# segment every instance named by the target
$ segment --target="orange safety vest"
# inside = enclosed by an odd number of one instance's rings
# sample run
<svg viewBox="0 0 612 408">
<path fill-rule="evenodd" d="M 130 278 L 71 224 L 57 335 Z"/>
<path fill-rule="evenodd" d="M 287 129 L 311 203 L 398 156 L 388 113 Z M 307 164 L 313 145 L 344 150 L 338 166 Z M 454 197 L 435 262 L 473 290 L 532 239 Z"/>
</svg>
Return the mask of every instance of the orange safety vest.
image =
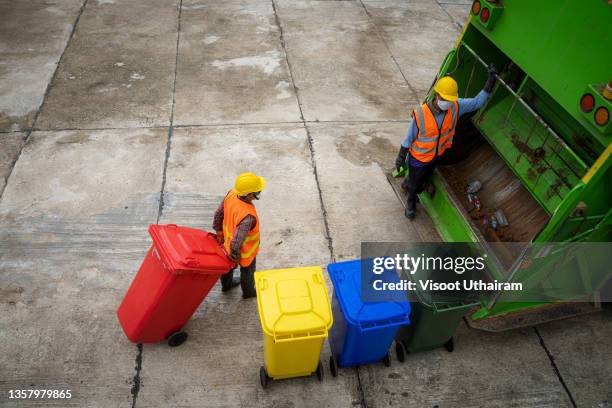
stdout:
<svg viewBox="0 0 612 408">
<path fill-rule="evenodd" d="M 231 190 L 226 196 L 223 203 L 224 214 L 223 221 L 223 225 L 224 247 L 229 255 L 231 251 L 230 246 L 232 238 L 235 234 L 238 224 L 248 215 L 255 217 L 256 221 L 255 225 L 247 235 L 240 250 L 240 257 L 239 264 L 244 267 L 248 267 L 255 258 L 258 252 L 260 243 L 259 222 L 257 212 L 254 205 L 240 200 L 235 190 Z"/>
<path fill-rule="evenodd" d="M 441 128 L 439 129 L 435 118 L 428 105 L 424 104 L 413 111 L 413 117 L 417 126 L 417 135 L 409 150 L 410 154 L 416 159 L 422 162 L 430 162 L 437 156 L 441 156 L 445 150 L 451 147 L 458 117 L 458 104 L 456 100 L 446 112 Z"/>
</svg>

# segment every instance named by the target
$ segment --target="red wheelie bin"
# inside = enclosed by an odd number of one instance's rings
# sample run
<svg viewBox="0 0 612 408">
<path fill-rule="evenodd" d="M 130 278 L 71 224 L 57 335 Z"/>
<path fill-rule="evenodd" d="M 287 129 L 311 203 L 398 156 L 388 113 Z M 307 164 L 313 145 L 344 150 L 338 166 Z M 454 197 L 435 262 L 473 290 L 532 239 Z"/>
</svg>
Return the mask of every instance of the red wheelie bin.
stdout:
<svg viewBox="0 0 612 408">
<path fill-rule="evenodd" d="M 119 321 L 125 333 L 130 340 L 137 343 L 153 343 L 167 340 L 169 346 L 173 347 L 181 344 L 187 339 L 187 334 L 181 330 L 222 274 L 226 273 L 235 266 L 228 258 L 224 250 L 217 242 L 214 234 L 200 230 L 174 225 L 150 225 L 149 230 L 153 243 L 140 267 L 117 312 Z"/>
</svg>

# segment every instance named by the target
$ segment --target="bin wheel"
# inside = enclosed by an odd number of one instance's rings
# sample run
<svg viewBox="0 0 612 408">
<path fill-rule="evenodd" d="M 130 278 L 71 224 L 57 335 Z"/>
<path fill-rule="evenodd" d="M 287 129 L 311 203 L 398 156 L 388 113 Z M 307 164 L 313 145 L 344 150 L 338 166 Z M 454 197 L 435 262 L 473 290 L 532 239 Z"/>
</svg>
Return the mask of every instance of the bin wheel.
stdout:
<svg viewBox="0 0 612 408">
<path fill-rule="evenodd" d="M 452 336 L 445 344 L 444 342 L 444 348 L 449 352 L 453 352 L 454 350 L 454 340 Z"/>
<path fill-rule="evenodd" d="M 318 380 L 321 381 L 323 380 L 324 376 L 323 366 L 320 360 L 317 366 L 316 373 L 316 375 Z"/>
<path fill-rule="evenodd" d="M 399 362 L 403 363 L 405 360 L 405 355 L 407 354 L 404 346 L 400 341 L 396 341 L 395 344 L 395 349 L 397 358 Z"/>
<path fill-rule="evenodd" d="M 186 332 L 182 331 L 178 331 L 170 335 L 167 340 L 167 343 L 169 347 L 175 347 L 179 346 L 184 343 L 187 339 L 188 335 Z"/>
<path fill-rule="evenodd" d="M 262 365 L 259 372 L 260 382 L 263 389 L 266 389 L 268 384 L 268 378 L 269 378 L 265 369 Z"/>
<path fill-rule="evenodd" d="M 383 362 L 386 367 L 390 367 L 391 364 L 390 355 L 387 351 L 387 353 L 383 358 Z"/>
<path fill-rule="evenodd" d="M 338 368 L 336 360 L 334 356 L 332 355 L 329 360 L 330 371 L 333 377 L 337 377 L 338 372 Z"/>
</svg>

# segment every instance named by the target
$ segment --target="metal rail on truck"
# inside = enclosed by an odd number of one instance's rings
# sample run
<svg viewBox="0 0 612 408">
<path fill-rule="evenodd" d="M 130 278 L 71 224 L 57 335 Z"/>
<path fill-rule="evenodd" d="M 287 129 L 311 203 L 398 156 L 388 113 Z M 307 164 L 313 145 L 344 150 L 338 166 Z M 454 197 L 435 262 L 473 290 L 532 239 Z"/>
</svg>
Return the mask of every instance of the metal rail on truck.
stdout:
<svg viewBox="0 0 612 408">
<path fill-rule="evenodd" d="M 505 159 L 518 177 L 522 180 L 524 185 L 549 214 L 553 213 L 555 209 L 564 198 L 567 193 L 575 187 L 575 182 L 581 179 L 588 166 L 574 152 L 561 136 L 521 97 L 521 91 L 528 82 L 534 82 L 527 74 L 516 92 L 500 75 L 496 74 L 499 86 L 505 89 L 513 98 L 512 103 L 505 116 L 502 128 L 505 128 L 508 123 L 517 103 L 523 106 L 527 114 L 533 118 L 533 122 L 529 127 L 529 133 L 526 138 L 519 141 L 528 148 L 530 141 L 536 132 L 537 124 L 547 133 L 538 135 L 537 139 L 541 142 L 540 146 L 534 150 L 535 154 L 539 151 L 542 155 L 539 163 L 550 171 L 559 184 L 565 186 L 564 190 L 552 189 L 548 192 L 559 197 L 554 201 L 551 196 L 544 196 L 542 192 L 538 193 L 540 180 L 545 171 L 535 171 L 538 175 L 536 179 L 527 179 L 515 169 L 509 158 L 500 148 L 495 141 L 489 140 L 492 144 Z M 479 63 L 486 68 L 487 64 L 473 49 L 464 42 L 460 42 L 458 47 L 467 50 L 475 60 L 472 69 Z M 518 163 L 525 154 L 525 149 L 518 149 L 518 156 L 512 158 Z M 556 144 L 547 143 L 551 135 Z M 569 180 L 564 171 L 569 171 L 572 176 Z M 556 158 L 552 160 L 546 157 L 547 153 Z M 558 163 L 562 168 L 555 168 L 554 163 Z M 529 157 L 529 162 L 533 164 L 533 159 Z M 482 111 L 479 117 L 484 117 Z M 483 112 L 488 110 L 486 105 Z M 525 117 L 527 124 L 529 120 Z M 516 124 L 511 127 L 516 128 Z"/>
<path fill-rule="evenodd" d="M 500 84 L 510 92 L 515 98 L 515 103 L 517 99 L 539 122 L 540 122 L 546 130 L 548 130 L 553 137 L 565 148 L 571 150 L 569 146 L 565 142 L 541 117 L 538 113 L 533 110 L 522 98 L 519 94 L 518 94 L 503 80 L 499 74 L 495 74 L 495 76 L 499 84 Z M 469 51 L 479 63 L 480 62 L 486 69 L 488 66 L 485 61 L 480 58 L 466 43 L 462 42 L 459 44 Z M 512 108 L 508 113 L 508 118 L 512 112 L 514 104 Z M 585 167 L 587 166 L 583 164 Z"/>
</svg>

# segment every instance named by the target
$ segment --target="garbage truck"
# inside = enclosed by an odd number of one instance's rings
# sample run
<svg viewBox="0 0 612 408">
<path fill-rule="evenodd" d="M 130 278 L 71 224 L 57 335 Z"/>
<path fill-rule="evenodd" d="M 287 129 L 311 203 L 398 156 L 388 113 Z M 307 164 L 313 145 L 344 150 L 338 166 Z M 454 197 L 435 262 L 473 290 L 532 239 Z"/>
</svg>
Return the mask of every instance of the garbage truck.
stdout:
<svg viewBox="0 0 612 408">
<path fill-rule="evenodd" d="M 566 257 L 572 243 L 610 243 L 612 236 L 612 122 L 609 117 L 612 107 L 612 29 L 612 2 L 601 0 L 552 2 L 475 0 L 471 6 L 470 15 L 462 33 L 442 63 L 432 85 L 442 76 L 450 75 L 459 83 L 459 97 L 469 97 L 478 93 L 487 76 L 487 65 L 494 64 L 500 74 L 487 104 L 476 113 L 461 117 L 450 155 L 449 165 L 438 166 L 432 181 L 437 191 L 432 197 L 423 192 L 418 198 L 445 242 L 471 242 L 480 244 L 491 260 L 491 279 L 522 283 L 528 290 L 539 291 L 549 288 L 575 294 L 576 298 L 591 300 L 579 304 L 557 301 L 516 301 L 511 294 L 501 291 L 489 294 L 465 311 L 469 325 L 486 330 L 497 331 L 578 313 L 597 306 L 599 289 L 609 281 L 612 268 L 581 268 L 580 259 L 569 268 L 559 268 L 557 263 L 537 263 L 529 249 L 554 243 L 553 250 Z M 466 194 L 466 186 L 476 180 L 482 185 L 475 210 L 473 195 Z M 608 255 L 598 261 L 609 264 Z M 432 89 L 426 99 L 434 97 Z"/>
</svg>

